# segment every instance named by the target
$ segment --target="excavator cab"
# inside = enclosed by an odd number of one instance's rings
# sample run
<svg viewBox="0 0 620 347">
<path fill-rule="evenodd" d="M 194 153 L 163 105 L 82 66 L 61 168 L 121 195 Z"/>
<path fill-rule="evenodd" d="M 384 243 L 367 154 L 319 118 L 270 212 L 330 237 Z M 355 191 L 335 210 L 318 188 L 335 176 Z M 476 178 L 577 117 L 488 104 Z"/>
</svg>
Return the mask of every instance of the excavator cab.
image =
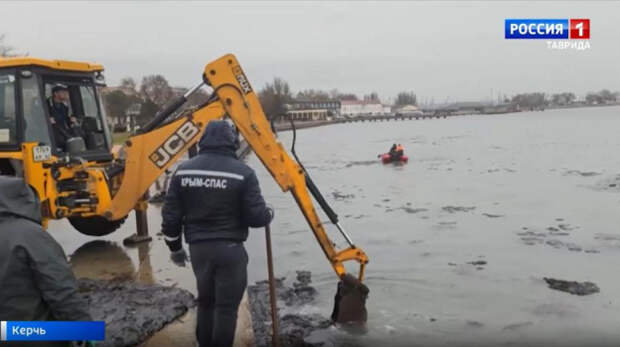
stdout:
<svg viewBox="0 0 620 347">
<path fill-rule="evenodd" d="M 110 152 L 111 146 L 110 135 L 103 116 L 103 109 L 97 91 L 96 79 L 92 76 L 42 75 L 43 88 L 42 93 L 45 99 L 44 109 L 47 113 L 48 121 L 53 118 L 55 104 L 62 103 L 66 107 L 70 131 L 64 134 L 54 128 L 58 125 L 58 121 L 50 126 L 55 153 L 69 153 L 82 156 L 89 160 L 96 156 L 96 160 L 111 159 Z M 53 90 L 59 86 L 63 88 L 66 97 L 65 101 L 56 101 Z M 34 101 L 38 104 L 39 100 Z"/>
<path fill-rule="evenodd" d="M 49 154 L 59 156 L 69 153 L 89 161 L 102 161 L 111 160 L 111 139 L 98 89 L 103 85 L 103 75 L 97 65 L 90 68 L 76 65 L 88 65 L 66 62 L 48 61 L 26 58 L 0 58 L 0 174 L 11 175 L 20 175 L 22 168 L 20 155 L 23 143 L 36 143 L 39 148 L 45 149 L 49 148 Z M 60 139 L 55 120 L 52 114 L 52 105 L 61 103 L 55 100 L 51 89 L 61 84 L 66 90 L 68 97 L 62 102 L 67 111 L 68 120 L 75 120 L 68 128 L 71 133 L 65 133 L 66 139 Z"/>
</svg>

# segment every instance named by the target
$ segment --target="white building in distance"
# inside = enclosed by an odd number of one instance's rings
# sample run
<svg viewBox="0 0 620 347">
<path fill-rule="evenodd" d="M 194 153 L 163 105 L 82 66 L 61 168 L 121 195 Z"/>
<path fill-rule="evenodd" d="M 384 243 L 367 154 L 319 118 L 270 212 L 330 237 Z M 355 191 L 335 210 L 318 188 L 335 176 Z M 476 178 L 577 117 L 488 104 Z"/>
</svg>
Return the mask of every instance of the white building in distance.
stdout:
<svg viewBox="0 0 620 347">
<path fill-rule="evenodd" d="M 376 101 L 345 100 L 341 100 L 341 105 L 340 114 L 343 116 L 353 117 L 362 116 L 367 116 L 382 115 L 390 113 L 390 106 L 383 105 Z"/>
</svg>

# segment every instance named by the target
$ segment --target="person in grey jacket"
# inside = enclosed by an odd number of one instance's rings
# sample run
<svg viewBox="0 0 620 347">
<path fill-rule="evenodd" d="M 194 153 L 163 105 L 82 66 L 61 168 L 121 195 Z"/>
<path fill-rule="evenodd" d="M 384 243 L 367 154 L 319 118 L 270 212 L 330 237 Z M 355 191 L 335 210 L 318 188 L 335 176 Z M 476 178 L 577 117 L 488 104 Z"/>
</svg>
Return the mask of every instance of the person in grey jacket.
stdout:
<svg viewBox="0 0 620 347">
<path fill-rule="evenodd" d="M 201 347 L 212 346 L 227 347 L 233 344 L 238 308 L 247 284 L 247 271 L 248 255 L 242 243 L 248 238 L 248 228 L 266 226 L 273 219 L 273 210 L 267 206 L 261 194 L 257 178 L 253 170 L 235 157 L 236 148 L 234 131 L 226 121 L 210 121 L 199 143 L 199 154 L 180 165 L 171 179 L 162 212 L 162 229 L 166 242 L 172 252 L 171 259 L 178 265 L 183 266 L 187 257 L 182 247 L 181 235 L 183 234 L 190 249 L 192 267 L 197 280 L 198 294 L 198 321 L 196 335 Z"/>
<path fill-rule="evenodd" d="M 77 293 L 76 281 L 60 245 L 41 226 L 40 204 L 33 190 L 20 178 L 0 176 L 0 321 L 46 321 L 51 320 L 74 321 L 92 321 L 86 304 Z M 48 345 L 40 343 L 36 346 Z M 66 342 L 62 345 L 67 346 Z"/>
</svg>

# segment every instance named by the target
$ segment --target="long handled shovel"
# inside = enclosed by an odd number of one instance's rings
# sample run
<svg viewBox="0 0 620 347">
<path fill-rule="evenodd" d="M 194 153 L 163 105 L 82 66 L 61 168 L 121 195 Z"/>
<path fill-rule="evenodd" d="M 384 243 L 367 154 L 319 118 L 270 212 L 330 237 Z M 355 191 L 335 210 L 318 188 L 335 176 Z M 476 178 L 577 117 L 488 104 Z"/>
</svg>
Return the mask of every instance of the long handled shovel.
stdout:
<svg viewBox="0 0 620 347">
<path fill-rule="evenodd" d="M 270 225 L 265 226 L 266 247 L 267 253 L 268 273 L 269 289 L 271 309 L 272 329 L 272 346 L 277 347 L 281 346 L 279 337 L 278 328 L 277 306 L 276 303 L 275 282 L 273 270 L 273 266 L 272 251 L 271 242 Z"/>
</svg>

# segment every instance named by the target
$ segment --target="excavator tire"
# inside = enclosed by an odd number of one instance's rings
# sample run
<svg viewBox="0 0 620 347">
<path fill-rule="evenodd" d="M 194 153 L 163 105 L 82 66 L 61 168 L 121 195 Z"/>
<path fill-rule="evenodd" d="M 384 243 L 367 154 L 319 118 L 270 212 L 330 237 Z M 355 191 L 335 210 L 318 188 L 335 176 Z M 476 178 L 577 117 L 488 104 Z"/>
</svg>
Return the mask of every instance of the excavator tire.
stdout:
<svg viewBox="0 0 620 347">
<path fill-rule="evenodd" d="M 119 228 L 126 220 L 127 216 L 118 220 L 111 221 L 101 216 L 96 216 L 92 217 L 68 217 L 69 221 L 73 227 L 81 233 L 86 235 L 93 236 L 104 236 L 109 234 L 113 232 Z"/>
</svg>

